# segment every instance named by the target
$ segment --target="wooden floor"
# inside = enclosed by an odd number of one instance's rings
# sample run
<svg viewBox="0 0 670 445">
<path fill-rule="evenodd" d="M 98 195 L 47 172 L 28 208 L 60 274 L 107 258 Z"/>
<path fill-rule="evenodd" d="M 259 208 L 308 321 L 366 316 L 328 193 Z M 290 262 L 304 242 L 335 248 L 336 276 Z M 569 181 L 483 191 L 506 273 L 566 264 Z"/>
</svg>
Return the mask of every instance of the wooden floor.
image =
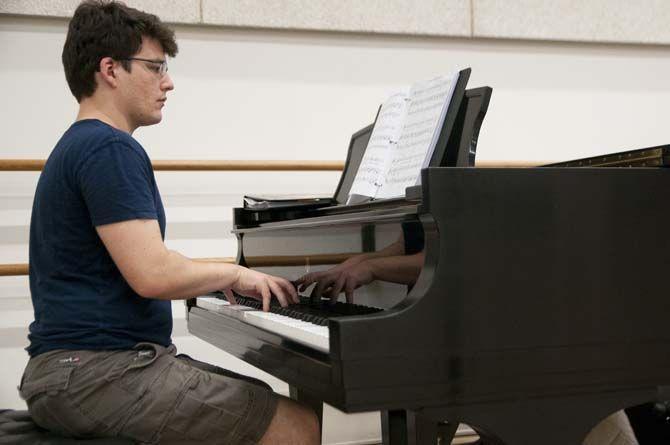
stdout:
<svg viewBox="0 0 670 445">
<path fill-rule="evenodd" d="M 480 437 L 475 434 L 470 434 L 466 435 L 460 435 L 454 438 L 454 439 L 451 444 L 452 445 L 461 445 L 472 444 L 478 440 L 479 438 Z M 435 445 L 443 445 L 439 443 Z M 384 445 L 382 444 L 377 444 L 380 445 Z"/>
<path fill-rule="evenodd" d="M 452 445 L 458 445 L 469 444 L 474 443 L 479 437 L 475 434 L 471 434 L 473 435 L 468 435 L 460 436 L 456 437 L 452 442 Z"/>
</svg>

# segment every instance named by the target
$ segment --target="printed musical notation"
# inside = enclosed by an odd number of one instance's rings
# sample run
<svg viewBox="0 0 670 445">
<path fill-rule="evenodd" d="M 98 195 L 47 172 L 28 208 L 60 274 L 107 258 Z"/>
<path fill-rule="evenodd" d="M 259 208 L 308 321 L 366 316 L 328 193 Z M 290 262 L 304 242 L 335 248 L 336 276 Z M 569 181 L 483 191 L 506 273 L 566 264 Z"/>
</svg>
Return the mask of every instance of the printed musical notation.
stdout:
<svg viewBox="0 0 670 445">
<path fill-rule="evenodd" d="M 408 104 L 407 99 L 408 91 L 404 90 L 393 94 L 383 103 L 362 160 L 352 186 L 350 193 L 360 195 L 374 197 L 383 185 L 385 175 L 391 158 L 390 153 L 397 144 L 401 134 Z"/>
<path fill-rule="evenodd" d="M 420 170 L 428 165 L 432 156 L 441 128 L 451 96 L 456 79 L 442 77 L 415 84 L 411 87 L 409 96 L 410 100 L 402 134 L 397 146 L 394 158 L 397 162 L 392 162 L 386 176 L 385 189 L 379 193 L 377 197 L 387 197 L 402 196 L 407 187 L 417 184 L 420 180 Z"/>
<path fill-rule="evenodd" d="M 365 153 L 351 189 L 351 194 L 365 195 L 375 198 L 386 198 L 403 196 L 406 188 L 420 182 L 420 170 L 428 165 L 433 154 L 458 77 L 457 73 L 453 76 L 435 78 L 427 81 L 415 83 L 408 89 L 393 94 L 382 106 Z"/>
</svg>

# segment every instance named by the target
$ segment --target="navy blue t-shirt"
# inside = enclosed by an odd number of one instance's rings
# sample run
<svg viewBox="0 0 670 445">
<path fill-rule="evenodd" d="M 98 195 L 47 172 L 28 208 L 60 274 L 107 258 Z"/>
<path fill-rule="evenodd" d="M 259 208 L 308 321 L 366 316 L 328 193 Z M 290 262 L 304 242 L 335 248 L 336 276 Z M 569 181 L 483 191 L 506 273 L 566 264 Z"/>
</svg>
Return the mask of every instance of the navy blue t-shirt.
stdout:
<svg viewBox="0 0 670 445">
<path fill-rule="evenodd" d="M 167 346 L 171 343 L 172 318 L 170 301 L 144 298 L 135 293 L 122 276 L 96 232 L 96 226 L 135 219 L 158 219 L 163 239 L 165 232 L 165 214 L 149 158 L 141 145 L 128 134 L 97 120 L 83 120 L 75 123 L 66 131 L 50 155 L 39 178 L 33 204 L 30 232 L 29 264 L 30 286 L 36 320 L 30 326 L 28 353 L 33 356 L 55 349 L 103 350 L 132 348 L 138 342 L 152 342 Z"/>
</svg>

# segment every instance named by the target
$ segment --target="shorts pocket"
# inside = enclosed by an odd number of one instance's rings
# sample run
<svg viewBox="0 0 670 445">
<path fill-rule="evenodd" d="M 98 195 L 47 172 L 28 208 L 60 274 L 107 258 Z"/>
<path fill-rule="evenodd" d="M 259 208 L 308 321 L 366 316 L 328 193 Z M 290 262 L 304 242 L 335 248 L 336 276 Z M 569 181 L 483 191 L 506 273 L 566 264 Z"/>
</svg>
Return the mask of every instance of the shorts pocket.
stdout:
<svg viewBox="0 0 670 445">
<path fill-rule="evenodd" d="M 82 385 L 94 387 L 95 391 L 85 391 L 86 397 L 77 401 L 81 408 L 93 418 L 103 423 L 112 431 L 120 431 L 128 420 L 133 415 L 139 401 L 144 397 L 152 383 L 164 369 L 164 364 L 145 361 L 140 363 L 132 358 L 125 357 L 116 362 L 108 372 L 104 373 L 101 379 L 96 379 L 96 372 L 87 376 L 88 382 L 81 381 Z"/>
<path fill-rule="evenodd" d="M 221 429 L 230 433 L 236 425 L 240 418 L 230 418 L 226 429 L 225 420 L 222 410 L 201 401 L 186 394 L 175 410 L 174 415 L 169 424 L 171 429 L 181 432 L 185 438 L 202 441 L 206 439 L 218 429 L 217 433 L 221 433 Z"/>
<path fill-rule="evenodd" d="M 55 395 L 67 389 L 70 384 L 70 379 L 75 367 L 68 366 L 66 367 L 55 367 L 43 372 L 35 372 L 25 376 L 19 390 L 21 397 L 28 402 L 35 397 L 41 394 Z"/>
<path fill-rule="evenodd" d="M 193 385 L 185 392 L 183 397 L 176 406 L 167 424 L 169 429 L 186 439 L 203 441 L 215 438 L 222 443 L 227 443 L 220 438 L 229 439 L 234 436 L 241 423 L 248 421 L 246 417 L 253 402 L 253 396 L 247 388 L 249 384 L 245 382 L 232 381 L 217 375 L 208 375 L 201 371 L 197 377 L 199 383 Z"/>
<path fill-rule="evenodd" d="M 65 436 L 69 436 L 82 438 L 89 437 L 94 437 L 101 429 L 101 425 L 92 420 L 78 409 L 69 399 L 67 393 L 60 393 L 57 395 L 52 396 L 45 394 L 34 397 L 28 405 L 30 414 L 36 424 L 52 432 Z"/>
<path fill-rule="evenodd" d="M 171 417 L 177 404 L 181 401 L 185 392 L 191 389 L 197 381 L 194 377 L 194 371 L 173 360 L 165 360 L 167 366 L 160 362 L 153 366 L 159 366 L 162 371 L 159 377 L 155 379 L 145 394 L 138 400 L 133 409 L 133 414 L 128 420 L 121 431 L 123 435 L 133 438 L 141 442 L 154 443 L 162 432 L 171 421 Z M 173 443 L 181 443 L 177 441 Z"/>
</svg>

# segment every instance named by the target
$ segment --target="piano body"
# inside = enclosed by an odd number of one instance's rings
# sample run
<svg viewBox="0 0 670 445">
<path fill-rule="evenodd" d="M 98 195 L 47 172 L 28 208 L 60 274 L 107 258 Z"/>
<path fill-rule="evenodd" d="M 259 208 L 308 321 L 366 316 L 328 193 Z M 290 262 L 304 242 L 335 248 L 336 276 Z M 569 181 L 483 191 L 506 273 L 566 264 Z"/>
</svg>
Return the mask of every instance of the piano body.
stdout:
<svg viewBox="0 0 670 445">
<path fill-rule="evenodd" d="M 409 189 L 404 198 L 349 205 L 305 205 L 258 210 L 239 208 L 234 213 L 234 231 L 238 238 L 238 263 L 293 280 L 310 271 L 327 270 L 358 254 L 380 251 L 400 241 L 408 248 L 408 236 L 423 254 L 421 270 L 412 285 L 377 281 L 355 290 L 355 304 L 309 302 L 271 314 L 237 308 L 217 296 L 187 300 L 187 326 L 192 334 L 289 383 L 292 397 L 310 404 L 320 414 L 323 401 L 345 412 L 381 410 L 384 444 L 435 444 L 437 435 L 452 436 L 459 421 L 474 427 L 490 444 L 579 444 L 596 423 L 621 408 L 670 397 L 670 332 L 666 325 L 670 307 L 664 276 L 670 268 L 670 248 L 665 232 L 670 225 L 670 207 L 660 202 L 658 191 L 670 188 L 670 173 L 664 169 L 564 168 L 500 169 L 471 169 L 477 134 L 491 92 L 490 87 L 466 91 L 451 118 L 459 127 L 435 154 L 443 161 L 451 153 L 450 167 L 430 167 L 422 172 L 421 185 Z M 353 135 L 347 165 L 334 200 L 344 201 L 373 126 Z"/>
</svg>

